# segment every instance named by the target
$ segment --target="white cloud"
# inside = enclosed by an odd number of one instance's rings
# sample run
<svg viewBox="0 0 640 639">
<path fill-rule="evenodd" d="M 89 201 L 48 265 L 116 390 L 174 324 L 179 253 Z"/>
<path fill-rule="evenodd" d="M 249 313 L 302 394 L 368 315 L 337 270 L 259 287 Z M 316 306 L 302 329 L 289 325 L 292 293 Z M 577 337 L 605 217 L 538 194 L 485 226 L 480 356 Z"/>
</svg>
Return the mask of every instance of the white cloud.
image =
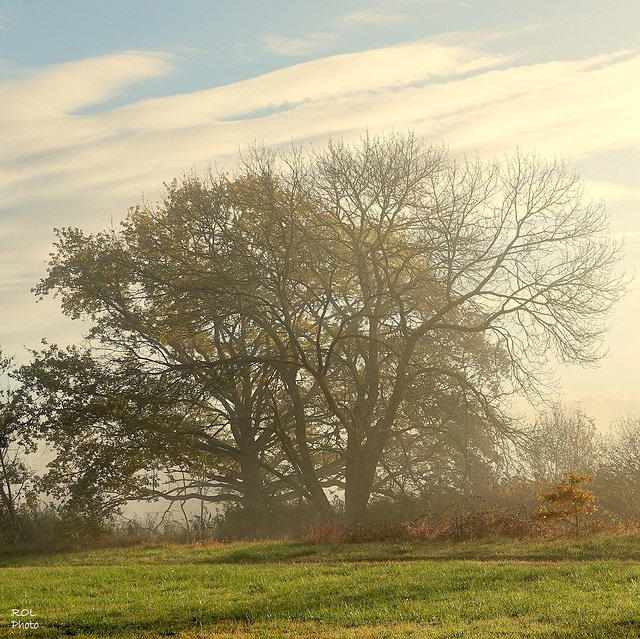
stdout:
<svg viewBox="0 0 640 639">
<path fill-rule="evenodd" d="M 389 90 L 426 83 L 431 80 L 457 76 L 497 66 L 505 61 L 502 57 L 482 54 L 473 49 L 462 46 L 444 46 L 428 41 L 324 58 L 299 64 L 245 81 L 198 93 L 149 101 L 126 107 L 113 114 L 143 128 L 181 128 L 185 120 L 180 117 L 165 118 L 167 114 L 187 117 L 190 124 L 203 124 L 207 122 L 241 118 L 260 110 L 284 108 L 290 110 L 297 106 L 330 100 L 347 100 L 364 98 Z"/>
<path fill-rule="evenodd" d="M 357 11 L 348 13 L 340 17 L 335 21 L 334 25 L 339 28 L 350 28 L 360 26 L 375 26 L 404 23 L 408 21 L 408 16 L 403 14 L 380 11 Z"/>
<path fill-rule="evenodd" d="M 450 144 L 459 148 L 474 147 L 497 153 L 517 145 L 537 149 L 544 154 L 560 154 L 572 160 L 590 156 L 601 150 L 640 146 L 640 122 L 636 106 L 640 99 L 640 87 L 636 80 L 640 71 L 640 51 L 573 62 L 556 62 L 491 72 L 435 89 L 445 104 L 453 105 L 455 116 L 440 132 Z"/>
<path fill-rule="evenodd" d="M 262 39 L 263 49 L 272 54 L 284 57 L 297 57 L 326 51 L 331 48 L 335 42 L 335 36 L 330 33 L 319 32 L 309 34 L 303 38 L 291 38 L 275 35 L 270 35 L 266 36 Z"/>
<path fill-rule="evenodd" d="M 195 164 L 236 154 L 238 148 L 254 139 L 276 144 L 298 139 L 345 134 L 368 127 L 372 130 L 412 127 L 437 142 L 443 140 L 455 149 L 498 155 L 518 145 L 574 159 L 606 149 L 640 144 L 640 125 L 636 106 L 640 101 L 640 51 L 571 62 L 560 62 L 505 68 L 509 60 L 468 47 L 422 41 L 400 46 L 326 58 L 299 64 L 249 80 L 197 93 L 148 100 L 99 114 L 76 116 L 72 112 L 112 96 L 129 82 L 168 71 L 165 58 L 143 54 L 129 54 L 51 68 L 21 83 L 0 83 L 0 92 L 10 96 L 16 110 L 1 106 L 5 123 L 0 158 L 0 184 L 15 198 L 74 192 L 102 184 L 137 192 Z M 102 84 L 95 78 L 99 71 L 104 80 Z M 68 92 L 56 85 L 57 78 Z M 32 101 L 48 103 L 28 106 Z"/>
<path fill-rule="evenodd" d="M 26 78 L 0 82 L 0 136 L 3 141 L 0 151 L 0 187 L 6 187 L 60 162 L 64 165 L 64 158 L 59 154 L 68 154 L 74 147 L 95 145 L 124 132 L 109 130 L 99 116 L 75 115 L 78 111 L 104 102 L 121 94 L 128 85 L 147 79 L 167 74 L 170 69 L 170 55 L 154 53 L 129 52 L 56 65 L 26 72 Z"/>
<path fill-rule="evenodd" d="M 144 166 L 185 167 L 204 156 L 218 155 L 222 139 L 231 136 L 233 153 L 244 142 L 264 137 L 277 142 L 290 139 L 292 131 L 305 138 L 304 127 L 294 121 L 298 114 L 307 117 L 304 107 L 323 107 L 329 100 L 336 116 L 313 124 L 312 128 L 340 130 L 341 111 L 368 97 L 441 78 L 472 72 L 499 64 L 503 60 L 463 47 L 442 46 L 428 41 L 389 48 L 331 57 L 296 65 L 249 80 L 201 92 L 145 101 L 103 113 L 79 116 L 73 112 L 112 96 L 135 77 L 143 78 L 166 71 L 166 60 L 152 56 L 135 56 L 129 54 L 52 67 L 26 81 L 0 84 L 0 94 L 11 97 L 13 108 L 4 107 L 3 147 L 0 151 L 0 186 L 12 187 L 16 196 L 20 196 L 20 186 L 36 178 L 41 185 L 47 176 L 59 176 L 58 188 L 66 187 L 63 177 L 94 183 L 122 180 L 125 174 L 139 174 Z M 273 121 L 256 113 L 281 109 L 288 115 L 287 132 L 275 138 L 265 129 Z M 61 87 L 81 85 L 67 96 Z M 215 139 L 215 146 L 206 146 L 205 140 Z M 84 83 L 92 75 L 92 82 Z"/>
<path fill-rule="evenodd" d="M 55 65 L 41 70 L 34 70 L 24 79 L 0 83 L 0 117 L 15 120 L 38 120 L 48 116 L 68 114 L 86 107 L 101 103 L 121 93 L 124 87 L 142 80 L 167 74 L 170 68 L 168 63 L 170 58 L 167 54 L 135 52 L 128 52 Z"/>
<path fill-rule="evenodd" d="M 589 156 L 603 149 L 640 145 L 640 125 L 636 106 L 640 101 L 640 51 L 571 62 L 560 62 L 505 68 L 509 60 L 466 46 L 443 45 L 429 40 L 400 46 L 314 60 L 237 83 L 205 91 L 145 101 L 98 114 L 79 116 L 72 111 L 110 96 L 133 77 L 166 72 L 166 60 L 154 56 L 137 58 L 138 68 L 126 70 L 119 55 L 62 69 L 52 68 L 22 84 L 12 83 L 14 104 L 26 104 L 31 99 L 46 101 L 45 89 L 59 76 L 71 87 L 87 78 L 88 69 L 106 69 L 107 87 L 82 87 L 76 94 L 30 112 L 28 120 L 5 110 L 4 144 L 0 150 L 0 184 L 5 186 L 5 202 L 18 201 L 25 198 L 64 197 L 87 190 L 108 189 L 111 194 L 156 193 L 161 182 L 192 166 L 235 156 L 239 148 L 255 139 L 278 145 L 294 139 L 323 138 L 328 133 L 347 136 L 366 127 L 373 131 L 411 128 L 437 142 L 444 141 L 455 150 L 499 155 L 518 146 L 537 149 L 544 154 L 560 154 L 569 159 Z"/>
</svg>

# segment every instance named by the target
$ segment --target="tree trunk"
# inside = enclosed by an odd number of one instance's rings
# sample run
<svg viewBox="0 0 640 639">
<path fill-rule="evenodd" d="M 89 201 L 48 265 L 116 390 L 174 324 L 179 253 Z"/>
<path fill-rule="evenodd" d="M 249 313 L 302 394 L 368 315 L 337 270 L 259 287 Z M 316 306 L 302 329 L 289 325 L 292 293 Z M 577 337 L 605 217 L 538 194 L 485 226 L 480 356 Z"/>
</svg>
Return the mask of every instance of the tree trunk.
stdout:
<svg viewBox="0 0 640 639">
<path fill-rule="evenodd" d="M 11 490 L 11 483 L 7 467 L 5 463 L 5 455 L 4 451 L 0 450 L 0 465 L 2 473 L 2 484 L 0 484 L 0 500 L 6 509 L 12 526 L 17 535 L 20 535 L 20 529 L 15 508 L 14 497 Z"/>
<path fill-rule="evenodd" d="M 295 379 L 295 372 L 288 371 L 283 376 L 293 404 L 295 424 L 295 453 L 296 457 L 295 462 L 299 469 L 302 482 L 308 495 L 307 499 L 323 520 L 333 519 L 334 511 L 321 485 L 308 448 L 308 441 L 307 418 L 305 412 L 303 399 Z"/>
<path fill-rule="evenodd" d="M 264 525 L 270 520 L 266 517 L 269 503 L 269 495 L 264 483 L 263 470 L 255 456 L 248 454 L 240 461 L 243 492 L 241 501 L 243 536 L 249 537 L 258 535 L 263 532 L 267 532 Z"/>
<path fill-rule="evenodd" d="M 351 438 L 347 445 L 345 473 L 345 514 L 346 522 L 350 525 L 363 525 L 367 523 L 367 506 L 374 486 L 376 470 L 384 447 L 384 438 L 371 435 L 364 444 L 357 443 Z"/>
<path fill-rule="evenodd" d="M 230 418 L 232 434 L 241 453 L 239 460 L 242 489 L 241 507 L 242 511 L 241 520 L 242 536 L 252 536 L 258 534 L 265 523 L 265 516 L 269 502 L 269 494 L 264 481 L 264 470 L 259 460 L 260 450 L 260 445 L 257 441 L 257 434 L 250 410 L 244 405 L 236 406 L 236 413 Z"/>
</svg>

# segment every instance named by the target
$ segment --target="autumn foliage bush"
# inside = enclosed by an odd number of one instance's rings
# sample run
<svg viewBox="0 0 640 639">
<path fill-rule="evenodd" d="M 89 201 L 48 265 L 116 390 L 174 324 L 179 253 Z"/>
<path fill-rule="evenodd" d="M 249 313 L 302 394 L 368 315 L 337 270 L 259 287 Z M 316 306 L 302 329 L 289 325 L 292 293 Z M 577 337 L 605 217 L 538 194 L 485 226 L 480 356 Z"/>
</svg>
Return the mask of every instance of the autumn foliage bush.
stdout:
<svg viewBox="0 0 640 639">
<path fill-rule="evenodd" d="M 578 475 L 574 473 L 565 473 L 560 481 L 551 484 L 549 492 L 540 494 L 539 498 L 543 503 L 538 510 L 538 517 L 552 527 L 559 523 L 576 531 L 588 516 L 596 513 L 597 509 L 596 503 L 597 499 L 593 492 L 582 487 L 591 480 L 587 475 Z"/>
</svg>

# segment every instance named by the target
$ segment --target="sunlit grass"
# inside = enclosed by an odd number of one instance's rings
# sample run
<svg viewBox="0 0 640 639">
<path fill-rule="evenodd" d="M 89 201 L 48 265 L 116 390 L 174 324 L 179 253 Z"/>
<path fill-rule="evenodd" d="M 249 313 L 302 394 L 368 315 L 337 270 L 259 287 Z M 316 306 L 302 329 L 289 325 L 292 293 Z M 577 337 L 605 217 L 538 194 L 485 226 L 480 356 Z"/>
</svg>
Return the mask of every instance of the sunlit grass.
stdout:
<svg viewBox="0 0 640 639">
<path fill-rule="evenodd" d="M 27 633 L 36 637 L 150 637 L 175 636 L 185 639 L 212 637 L 367 637 L 638 637 L 640 628 L 640 539 L 627 537 L 576 540 L 389 543 L 327 546 L 310 546 L 292 542 L 215 545 L 141 547 L 43 555 L 0 556 L 0 635 L 11 630 L 11 609 L 32 609 L 40 627 Z"/>
</svg>

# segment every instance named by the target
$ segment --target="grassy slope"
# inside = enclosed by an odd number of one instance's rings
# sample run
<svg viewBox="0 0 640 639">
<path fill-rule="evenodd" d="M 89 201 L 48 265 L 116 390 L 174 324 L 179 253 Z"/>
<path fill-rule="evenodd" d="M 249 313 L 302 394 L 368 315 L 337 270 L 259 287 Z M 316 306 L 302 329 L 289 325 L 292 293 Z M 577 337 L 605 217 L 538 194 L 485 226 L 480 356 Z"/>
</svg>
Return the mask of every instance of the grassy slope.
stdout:
<svg viewBox="0 0 640 639">
<path fill-rule="evenodd" d="M 91 551 L 53 555 L 0 556 L 0 635 L 21 636 L 11 629 L 11 608 L 32 609 L 41 628 L 22 632 L 31 637 L 69 636 L 156 637 L 171 635 L 184 639 L 199 637 L 315 637 L 367 639 L 374 637 L 639 637 L 640 627 L 640 539 L 632 537 L 570 541 L 536 542 L 497 541 L 456 543 L 438 542 L 328 546 L 306 546 L 294 542 L 200 546 L 165 546 Z"/>
</svg>

